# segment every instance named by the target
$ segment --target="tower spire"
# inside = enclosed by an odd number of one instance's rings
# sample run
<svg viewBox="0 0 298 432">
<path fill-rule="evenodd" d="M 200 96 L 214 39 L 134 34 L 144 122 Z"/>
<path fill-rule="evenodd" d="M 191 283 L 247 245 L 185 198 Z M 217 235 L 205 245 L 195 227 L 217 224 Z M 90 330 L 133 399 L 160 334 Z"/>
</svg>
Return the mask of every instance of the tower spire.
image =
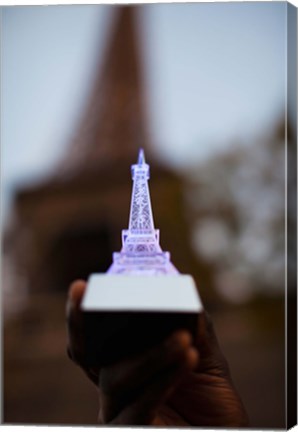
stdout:
<svg viewBox="0 0 298 432">
<path fill-rule="evenodd" d="M 138 164 L 141 165 L 145 163 L 145 157 L 144 150 L 141 148 L 139 151 L 138 160 Z"/>
<path fill-rule="evenodd" d="M 124 274 L 174 274 L 178 272 L 171 262 L 169 252 L 163 252 L 159 244 L 159 230 L 154 228 L 154 224 L 148 182 L 150 175 L 150 167 L 145 161 L 144 149 L 140 149 L 137 163 L 131 166 L 133 184 L 131 202 L 129 222 L 129 228 L 126 230 L 122 230 L 122 248 L 120 252 L 113 254 L 113 262 L 107 273 Z"/>
<path fill-rule="evenodd" d="M 140 149 L 137 164 L 132 165 L 131 170 L 132 172 L 133 186 L 130 211 L 129 228 L 130 232 L 149 233 L 154 233 L 154 225 L 148 184 L 148 180 L 150 177 L 149 165 L 145 163 L 145 158 L 143 149 Z"/>
<path fill-rule="evenodd" d="M 140 142 L 147 148 L 149 140 L 146 125 L 145 103 L 143 89 L 141 53 L 139 49 L 139 38 L 137 32 L 138 6 L 113 6 L 113 27 L 103 63 L 100 58 L 99 65 L 86 107 L 84 115 L 72 142 L 71 152 L 67 151 L 67 164 L 63 164 L 63 171 L 84 171 L 97 170 L 108 163 L 131 158 L 137 150 Z"/>
</svg>

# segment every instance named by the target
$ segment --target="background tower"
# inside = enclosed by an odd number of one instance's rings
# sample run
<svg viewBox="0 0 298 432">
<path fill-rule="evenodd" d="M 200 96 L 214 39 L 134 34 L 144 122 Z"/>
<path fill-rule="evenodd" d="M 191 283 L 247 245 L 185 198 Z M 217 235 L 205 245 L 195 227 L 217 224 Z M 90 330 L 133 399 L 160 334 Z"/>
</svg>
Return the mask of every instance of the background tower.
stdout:
<svg viewBox="0 0 298 432">
<path fill-rule="evenodd" d="M 129 201 L 131 185 L 127 169 L 134 161 L 139 148 L 143 147 L 150 158 L 152 175 L 151 192 L 156 220 L 163 233 L 162 248 L 171 251 L 173 260 L 181 272 L 194 274 L 199 271 L 189 245 L 189 227 L 186 222 L 181 180 L 176 174 L 157 161 L 150 149 L 142 74 L 142 53 L 136 29 L 139 8 L 135 6 L 113 7 L 114 19 L 109 43 L 105 53 L 105 59 L 98 68 L 86 102 L 85 111 L 61 162 L 53 176 L 40 184 L 18 190 L 15 201 L 17 223 L 13 231 L 15 260 L 22 273 L 26 278 L 30 291 L 65 291 L 70 282 L 77 278 L 86 279 L 90 273 L 106 271 L 111 263 L 112 250 L 120 250 L 119 234 L 125 225 L 129 212 Z"/>
</svg>

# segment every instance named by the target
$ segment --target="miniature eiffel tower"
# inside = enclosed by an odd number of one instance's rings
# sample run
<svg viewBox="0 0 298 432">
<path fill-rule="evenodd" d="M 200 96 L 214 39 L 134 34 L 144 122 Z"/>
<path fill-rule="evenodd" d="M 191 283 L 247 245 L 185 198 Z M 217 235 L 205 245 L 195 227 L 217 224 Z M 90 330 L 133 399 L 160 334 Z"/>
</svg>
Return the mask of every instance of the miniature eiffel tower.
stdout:
<svg viewBox="0 0 298 432">
<path fill-rule="evenodd" d="M 198 322 L 198 314 L 202 311 L 203 307 L 192 276 L 185 274 L 180 274 L 171 262 L 169 252 L 163 252 L 159 244 L 159 231 L 154 226 L 148 183 L 149 175 L 149 165 L 145 162 L 144 151 L 140 150 L 137 163 L 131 166 L 133 184 L 129 223 L 128 230 L 122 230 L 122 248 L 120 252 L 113 254 L 113 263 L 105 274 L 99 273 L 91 274 L 88 279 L 87 285 L 81 305 L 84 316 L 85 345 L 86 361 L 89 366 L 103 366 L 145 350 L 159 343 L 171 334 L 174 330 L 183 329 L 189 330 L 195 339 L 197 334 Z"/>
<path fill-rule="evenodd" d="M 148 182 L 150 175 L 150 167 L 145 161 L 144 150 L 140 149 L 137 164 L 132 165 L 131 169 L 132 173 L 133 186 L 130 211 L 129 226 L 128 230 L 122 230 L 122 248 L 120 252 L 113 253 L 113 262 L 107 272 L 110 274 L 140 274 L 145 275 L 168 274 L 176 274 L 179 272 L 170 261 L 170 253 L 162 251 L 159 242 L 159 230 L 154 228 L 154 224 Z"/>
</svg>

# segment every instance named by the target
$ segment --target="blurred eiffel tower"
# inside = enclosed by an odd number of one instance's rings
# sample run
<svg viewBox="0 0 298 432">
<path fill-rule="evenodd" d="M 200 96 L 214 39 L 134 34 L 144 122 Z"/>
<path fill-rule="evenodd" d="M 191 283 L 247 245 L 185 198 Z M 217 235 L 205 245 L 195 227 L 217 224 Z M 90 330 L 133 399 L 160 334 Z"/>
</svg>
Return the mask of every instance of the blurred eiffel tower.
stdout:
<svg viewBox="0 0 298 432">
<path fill-rule="evenodd" d="M 136 30 L 136 22 L 140 7 L 132 6 L 113 7 L 115 14 L 114 27 L 103 67 L 98 67 L 84 114 L 73 139 L 69 144 L 65 157 L 52 177 L 40 184 L 17 191 L 15 202 L 17 221 L 13 236 L 15 261 L 19 270 L 26 278 L 29 291 L 36 292 L 57 290 L 66 291 L 70 282 L 77 278 L 87 278 L 90 273 L 106 271 L 112 260 L 112 251 L 120 248 L 120 232 L 127 224 L 129 209 L 131 181 L 127 169 L 135 160 L 140 146 L 145 149 L 152 173 L 151 194 L 155 212 L 156 223 L 162 234 L 162 248 L 171 252 L 172 258 L 180 272 L 191 273 L 196 277 L 197 264 L 189 245 L 189 227 L 185 220 L 185 212 L 182 193 L 182 182 L 178 176 L 159 162 L 152 152 L 146 119 L 141 59 Z"/>
</svg>

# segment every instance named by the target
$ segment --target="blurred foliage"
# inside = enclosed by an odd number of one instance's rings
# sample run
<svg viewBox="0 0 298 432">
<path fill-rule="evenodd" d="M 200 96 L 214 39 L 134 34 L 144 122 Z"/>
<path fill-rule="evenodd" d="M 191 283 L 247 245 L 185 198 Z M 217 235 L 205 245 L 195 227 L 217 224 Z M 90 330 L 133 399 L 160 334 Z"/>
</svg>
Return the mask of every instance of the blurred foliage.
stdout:
<svg viewBox="0 0 298 432">
<path fill-rule="evenodd" d="M 238 143 L 230 146 L 225 152 L 219 153 L 190 171 L 186 193 L 186 199 L 191 210 L 193 230 L 192 243 L 200 259 L 208 262 L 214 273 L 213 281 L 215 290 L 228 300 L 235 302 L 247 301 L 257 294 L 282 294 L 284 288 L 285 244 L 285 132 L 284 124 L 280 122 L 272 132 L 259 137 L 255 142 L 248 144 Z"/>
</svg>

